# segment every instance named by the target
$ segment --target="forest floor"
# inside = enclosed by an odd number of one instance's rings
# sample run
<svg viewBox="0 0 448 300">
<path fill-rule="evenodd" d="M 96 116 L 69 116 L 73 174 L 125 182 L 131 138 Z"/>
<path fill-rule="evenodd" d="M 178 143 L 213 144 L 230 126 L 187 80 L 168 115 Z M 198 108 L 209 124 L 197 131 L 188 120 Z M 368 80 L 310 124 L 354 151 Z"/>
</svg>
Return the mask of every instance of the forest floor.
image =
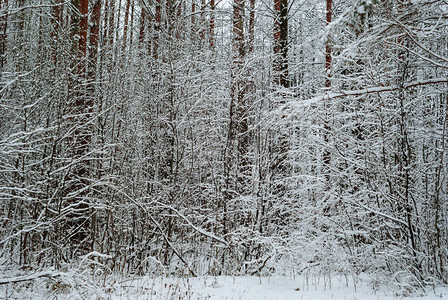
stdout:
<svg viewBox="0 0 448 300">
<path fill-rule="evenodd" d="M 163 278 L 116 276 L 97 274 L 92 277 L 78 272 L 54 273 L 37 273 L 36 279 L 6 284 L 0 284 L 0 299 L 142 299 L 161 300 L 180 299 L 197 300 L 208 299 L 212 300 L 225 299 L 257 300 L 328 299 L 372 300 L 381 299 L 389 300 L 396 299 L 419 299 L 423 300 L 442 299 L 448 299 L 448 287 L 438 286 L 428 287 L 425 291 L 420 290 L 411 295 L 407 295 L 406 289 L 400 289 L 384 286 L 374 286 L 366 281 L 343 276 L 332 276 L 332 277 L 313 275 L 260 277 L 254 276 L 204 276 L 193 278 Z M 6 278 L 0 273 L 0 282 Z M 20 276 L 15 279 L 26 278 Z"/>
</svg>

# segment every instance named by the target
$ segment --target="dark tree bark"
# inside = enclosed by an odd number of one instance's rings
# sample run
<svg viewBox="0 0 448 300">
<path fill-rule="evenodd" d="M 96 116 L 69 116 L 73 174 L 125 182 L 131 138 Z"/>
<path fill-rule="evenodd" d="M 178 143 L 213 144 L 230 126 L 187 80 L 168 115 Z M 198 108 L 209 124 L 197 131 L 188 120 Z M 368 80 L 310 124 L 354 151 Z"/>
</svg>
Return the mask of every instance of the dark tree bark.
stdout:
<svg viewBox="0 0 448 300">
<path fill-rule="evenodd" d="M 206 21 L 205 16 L 205 10 L 207 5 L 206 4 L 205 0 L 201 0 L 201 4 L 200 23 L 200 36 L 201 42 L 205 39 L 205 35 L 206 31 L 205 25 Z"/>
<path fill-rule="evenodd" d="M 143 45 L 144 45 L 146 32 L 146 10 L 143 6 L 141 9 L 140 18 L 139 39 L 140 46 Z"/>
<path fill-rule="evenodd" d="M 182 0 L 178 0 L 177 5 L 177 12 L 176 14 L 177 20 L 181 20 L 182 12 L 182 7 L 183 3 Z M 178 25 L 176 29 L 176 39 L 180 39 L 180 38 L 182 31 L 182 27 Z"/>
<path fill-rule="evenodd" d="M 214 43 L 215 25 L 215 0 L 211 0 L 210 3 L 211 10 L 210 17 L 210 36 L 209 40 L 210 48 L 212 48 L 214 47 Z"/>
<path fill-rule="evenodd" d="M 244 28 L 244 0 L 234 0 L 233 23 L 233 88 L 232 86 L 233 103 L 235 107 L 236 119 L 234 124 L 238 147 L 238 162 L 237 160 L 239 179 L 238 177 L 239 186 L 238 191 L 243 192 L 246 180 L 244 174 L 248 165 L 247 156 L 246 158 L 249 145 L 248 126 L 248 117 L 247 112 L 248 108 L 246 95 L 247 89 L 247 78 L 244 77 L 243 66 L 246 55 Z"/>
<path fill-rule="evenodd" d="M 0 72 L 2 72 L 5 65 L 6 59 L 6 52 L 7 30 L 8 8 L 8 0 L 0 0 Z"/>
<path fill-rule="evenodd" d="M 108 42 L 109 46 L 112 46 L 114 41 L 115 25 L 115 0 L 108 0 L 107 11 L 108 9 Z"/>
<path fill-rule="evenodd" d="M 161 13 L 162 0 L 156 0 L 155 13 L 154 35 L 153 38 L 153 57 L 156 61 L 158 59 L 159 43 L 161 28 Z"/>
<path fill-rule="evenodd" d="M 60 27 L 62 23 L 61 2 L 61 0 L 54 0 L 53 5 L 54 3 L 54 6 L 52 12 L 52 20 L 51 20 L 53 25 L 51 37 L 52 37 L 52 44 L 53 42 L 52 51 L 52 57 L 55 68 L 56 68 L 58 61 L 57 55 L 58 53 L 57 45 L 59 33 L 60 31 Z"/>
<path fill-rule="evenodd" d="M 122 52 L 125 52 L 127 44 L 128 29 L 129 21 L 129 17 L 131 2 L 131 0 L 126 0 L 125 18 L 124 20 L 123 39 Z"/>
<path fill-rule="evenodd" d="M 255 36 L 255 0 L 250 0 L 250 4 L 249 11 L 250 9 L 249 16 L 249 30 L 248 35 L 249 35 L 247 51 L 249 55 L 250 54 L 253 53 Z"/>
<path fill-rule="evenodd" d="M 276 14 L 274 24 L 274 59 L 275 80 L 274 80 L 276 85 L 288 88 L 290 84 L 288 73 L 288 15 L 288 4 L 287 0 L 274 0 L 274 10 Z"/>
<path fill-rule="evenodd" d="M 72 99 L 69 105 L 69 118 L 68 118 L 71 134 L 68 141 L 71 152 L 70 154 L 72 162 L 71 172 L 67 175 L 67 185 L 64 193 L 67 200 L 66 206 L 70 207 L 67 217 L 68 219 L 68 229 L 70 240 L 70 246 L 73 250 L 72 253 L 75 254 L 75 248 L 84 252 L 88 251 L 91 245 L 88 240 L 89 234 L 89 206 L 88 202 L 89 168 L 89 162 L 87 157 L 91 144 L 92 126 L 88 122 L 91 116 L 93 104 L 93 97 L 88 94 L 88 90 L 86 86 L 88 65 L 87 49 L 88 45 L 88 21 L 89 5 L 88 0 L 73 0 L 73 6 L 78 10 L 73 12 L 72 21 L 72 37 L 74 44 L 74 54 L 76 58 L 76 64 L 74 77 Z"/>
<path fill-rule="evenodd" d="M 327 90 L 331 88 L 331 76 L 330 71 L 331 73 L 332 54 L 332 50 L 330 41 L 329 40 L 326 42 L 325 55 L 325 72 L 326 76 L 325 81 L 325 87 Z M 332 21 L 332 0 L 327 0 L 326 3 L 326 21 L 328 27 Z"/>
<path fill-rule="evenodd" d="M 100 26 L 102 1 L 100 0 L 96 0 L 92 9 L 91 23 L 90 34 L 89 57 L 89 61 L 91 66 L 89 69 L 89 79 L 95 79 L 95 73 L 96 63 L 98 55 L 99 37 L 99 30 Z"/>
<path fill-rule="evenodd" d="M 332 53 L 331 40 L 328 38 L 326 43 L 325 50 L 325 88 L 328 92 L 331 88 L 331 73 Z M 330 127 L 328 117 L 328 103 L 325 103 L 326 108 L 325 111 L 325 115 L 323 127 L 324 130 L 323 137 L 325 144 L 328 145 L 329 143 L 329 137 Z M 330 179 L 329 173 L 330 165 L 330 153 L 327 146 L 324 150 L 323 157 L 324 172 L 328 183 Z M 332 20 L 332 0 L 326 0 L 326 21 L 328 27 L 331 24 Z"/>
<path fill-rule="evenodd" d="M 244 42 L 244 0 L 234 0 L 233 15 L 233 51 L 234 65 L 241 66 L 243 59 L 245 55 Z"/>
<path fill-rule="evenodd" d="M 79 31 L 79 55 L 80 59 L 85 61 L 85 59 L 87 56 L 87 48 L 88 42 L 87 44 L 88 22 L 88 15 L 89 1 L 87 0 L 78 0 L 79 4 L 78 9 L 80 14 Z M 85 72 L 85 67 L 81 68 L 78 73 L 83 76 Z M 82 65 L 85 66 L 84 62 Z"/>
<path fill-rule="evenodd" d="M 196 37 L 196 33 L 197 29 L 196 24 L 196 0 L 192 0 L 191 7 L 191 40 L 194 41 L 195 41 Z"/>
</svg>

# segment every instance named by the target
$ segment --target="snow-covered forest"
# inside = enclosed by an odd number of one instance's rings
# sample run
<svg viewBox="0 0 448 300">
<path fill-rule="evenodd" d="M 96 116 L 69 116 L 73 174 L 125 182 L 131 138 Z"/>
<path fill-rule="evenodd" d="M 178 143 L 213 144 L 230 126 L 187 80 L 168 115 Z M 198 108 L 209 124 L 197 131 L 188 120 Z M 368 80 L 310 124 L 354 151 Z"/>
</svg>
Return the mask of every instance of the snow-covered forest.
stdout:
<svg viewBox="0 0 448 300">
<path fill-rule="evenodd" d="M 95 277 L 99 269 L 104 277 L 124 274 L 139 276 L 238 276 L 306 273 L 368 279 L 372 288 L 391 283 L 411 293 L 430 285 L 448 284 L 448 1 L 439 0 L 0 0 L 0 283 L 4 273 L 26 281 L 46 277 L 84 265 Z"/>
</svg>

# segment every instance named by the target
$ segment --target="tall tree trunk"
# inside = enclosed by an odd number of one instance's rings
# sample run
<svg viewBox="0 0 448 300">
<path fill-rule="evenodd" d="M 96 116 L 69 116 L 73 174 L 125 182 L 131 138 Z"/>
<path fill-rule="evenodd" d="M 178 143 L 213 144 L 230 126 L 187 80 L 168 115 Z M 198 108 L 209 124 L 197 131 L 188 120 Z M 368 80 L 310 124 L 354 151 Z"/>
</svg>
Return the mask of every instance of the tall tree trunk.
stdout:
<svg viewBox="0 0 448 300">
<path fill-rule="evenodd" d="M 0 0 L 0 74 L 2 73 L 5 65 L 6 59 L 6 52 L 7 30 L 8 8 L 8 0 Z"/>
<path fill-rule="evenodd" d="M 153 42 L 153 56 L 156 61 L 158 58 L 159 47 L 161 28 L 161 10 L 162 0 L 156 0 L 155 15 L 154 33 Z"/>
<path fill-rule="evenodd" d="M 398 209 L 404 212 L 406 219 L 408 235 L 407 239 L 410 243 L 414 260 L 414 264 L 415 270 L 421 270 L 421 266 L 418 261 L 417 252 L 417 248 L 416 233 L 414 229 L 413 217 L 418 218 L 418 211 L 413 210 L 412 204 L 413 198 L 411 189 L 413 185 L 411 175 L 412 153 L 414 149 L 411 149 L 412 142 L 409 137 L 410 133 L 408 127 L 409 120 L 408 111 L 406 100 L 406 96 L 405 84 L 409 77 L 409 57 L 408 53 L 405 33 L 402 33 L 397 39 L 397 43 L 400 47 L 397 54 L 398 68 L 398 74 L 397 83 L 398 87 L 399 115 L 399 136 L 398 140 L 399 150 L 398 148 L 399 158 L 398 167 L 402 190 L 397 197 L 403 201 L 398 205 Z M 408 1 L 398 1 L 398 13 L 400 17 L 406 14 L 405 19 L 410 17 L 408 9 Z M 415 275 L 420 276 L 419 272 Z"/>
<path fill-rule="evenodd" d="M 100 19 L 101 21 L 101 14 L 102 0 L 96 0 L 92 9 L 91 25 L 90 32 L 89 58 L 90 67 L 89 68 L 89 79 L 95 79 L 95 72 L 98 54 L 99 38 L 99 29 L 101 24 Z"/>
<path fill-rule="evenodd" d="M 194 41 L 196 40 L 196 34 L 197 30 L 196 23 L 196 0 L 192 0 L 191 7 L 191 40 Z"/>
<path fill-rule="evenodd" d="M 248 163 L 246 154 L 249 146 L 248 127 L 248 118 L 247 114 L 248 106 L 246 102 L 247 83 L 243 66 L 246 55 L 244 29 L 244 0 L 235 0 L 233 15 L 233 75 L 234 77 L 232 90 L 233 98 L 233 102 L 236 108 L 236 118 L 235 127 L 238 146 L 238 159 L 237 163 L 238 169 L 238 185 L 237 190 L 243 192 L 246 180 L 245 173 Z"/>
<path fill-rule="evenodd" d="M 144 45 L 145 40 L 146 28 L 146 8 L 142 7 L 141 8 L 140 19 L 139 38 L 139 42 L 140 46 Z"/>
<path fill-rule="evenodd" d="M 79 51 L 79 57 L 81 62 L 84 61 L 84 63 L 81 63 L 81 67 L 79 70 L 79 75 L 84 76 L 86 71 L 86 67 L 85 60 L 87 56 L 87 48 L 88 42 L 87 44 L 88 22 L 88 16 L 89 0 L 80 0 L 79 7 L 80 18 L 79 27 L 79 43 L 78 47 Z"/>
<path fill-rule="evenodd" d="M 61 0 L 54 0 L 53 3 L 54 4 L 52 12 L 52 22 L 53 26 L 52 31 L 51 37 L 52 35 L 52 57 L 55 68 L 56 69 L 58 61 L 57 54 L 58 54 L 57 43 L 61 24 L 62 24 L 61 2 Z"/>
<path fill-rule="evenodd" d="M 330 153 L 328 149 L 330 128 L 329 122 L 328 117 L 329 119 L 329 107 L 328 103 L 324 103 L 325 109 L 325 114 L 323 128 L 324 129 L 323 138 L 326 146 L 323 155 L 323 159 L 324 173 L 328 183 L 330 179 L 329 171 L 330 173 Z M 331 74 L 332 54 L 332 50 L 330 38 L 328 37 L 326 42 L 325 49 L 325 89 L 329 92 L 331 88 Z M 332 19 L 332 0 L 326 0 L 326 26 L 330 26 Z"/>
<path fill-rule="evenodd" d="M 288 62 L 287 58 L 288 54 L 288 4 L 287 0 L 274 0 L 275 21 L 274 22 L 274 55 L 275 63 L 274 61 L 275 81 L 276 85 L 288 88 L 290 84 L 288 73 Z"/>
<path fill-rule="evenodd" d="M 89 163 L 86 157 L 89 151 L 91 139 L 91 125 L 87 125 L 91 113 L 93 98 L 88 95 L 85 85 L 87 78 L 87 48 L 88 44 L 87 40 L 88 22 L 88 0 L 74 0 L 73 5 L 79 11 L 75 11 L 72 18 L 73 26 L 72 38 L 74 39 L 74 50 L 76 58 L 76 80 L 74 86 L 73 100 L 70 104 L 70 115 L 69 122 L 72 132 L 69 142 L 72 151 L 71 156 L 73 163 L 72 170 L 68 177 L 68 184 L 65 195 L 69 201 L 66 205 L 71 206 L 68 218 L 68 222 L 71 238 L 70 237 L 71 245 L 73 249 L 79 248 L 83 252 L 88 251 L 89 247 L 87 239 L 89 235 L 89 207 L 87 198 L 88 194 L 87 190 L 89 171 Z"/>
<path fill-rule="evenodd" d="M 255 0 L 250 0 L 250 4 L 249 11 L 250 9 L 249 16 L 249 24 L 248 35 L 249 35 L 247 51 L 248 51 L 248 55 L 253 53 L 255 36 Z"/>
<path fill-rule="evenodd" d="M 125 16 L 124 20 L 123 39 L 122 51 L 124 54 L 126 50 L 127 40 L 128 31 L 129 17 L 131 2 L 131 0 L 125 0 L 127 1 L 126 3 Z"/>
<path fill-rule="evenodd" d="M 94 99 L 97 99 L 97 103 L 101 103 L 103 101 L 98 99 L 101 98 L 99 91 L 101 87 L 99 83 L 97 83 L 98 50 L 99 44 L 99 31 L 101 23 L 101 14 L 102 0 L 95 0 L 92 10 L 90 23 L 89 56 L 88 60 L 89 64 L 87 77 L 87 93 L 86 97 L 88 97 L 87 104 L 87 109 L 90 115 L 93 111 L 94 103 Z M 91 240 L 91 251 L 93 251 L 94 242 L 96 239 L 97 215 L 96 210 L 93 209 L 90 226 Z M 101 160 L 98 161 L 97 169 L 102 169 Z M 93 131 L 90 125 L 88 130 Z"/>
<path fill-rule="evenodd" d="M 182 12 L 182 7 L 183 3 L 182 0 L 178 0 L 177 5 L 177 11 L 176 16 L 178 21 L 181 20 Z M 176 34 L 176 39 L 179 39 L 181 34 L 182 30 L 181 26 L 177 25 Z"/>
<path fill-rule="evenodd" d="M 210 14 L 210 36 L 209 40 L 210 48 L 213 48 L 214 46 L 215 25 L 215 0 L 210 0 L 211 13 Z"/>
<path fill-rule="evenodd" d="M 108 27 L 107 31 L 108 33 L 108 44 L 111 48 L 113 46 L 115 29 L 115 0 L 108 0 L 108 8 L 107 6 L 108 14 Z"/>
<path fill-rule="evenodd" d="M 130 19 L 130 24 L 127 26 L 131 26 L 130 27 L 129 33 L 130 31 L 129 38 L 129 48 L 132 48 L 133 41 L 134 35 L 134 23 L 135 5 L 134 0 L 132 0 L 131 4 Z"/>
<path fill-rule="evenodd" d="M 205 0 L 201 0 L 201 6 L 200 21 L 200 25 L 199 23 L 200 29 L 200 34 L 201 44 L 204 39 L 205 39 L 205 35 L 206 31 L 205 26 L 206 21 L 205 16 L 206 3 Z"/>
</svg>

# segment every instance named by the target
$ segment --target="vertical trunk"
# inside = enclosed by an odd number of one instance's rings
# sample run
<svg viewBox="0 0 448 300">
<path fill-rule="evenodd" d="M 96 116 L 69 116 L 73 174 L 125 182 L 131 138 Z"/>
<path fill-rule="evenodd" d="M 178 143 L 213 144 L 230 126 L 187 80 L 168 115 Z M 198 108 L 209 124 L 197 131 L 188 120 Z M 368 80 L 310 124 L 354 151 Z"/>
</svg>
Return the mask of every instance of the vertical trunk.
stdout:
<svg viewBox="0 0 448 300">
<path fill-rule="evenodd" d="M 99 38 L 99 33 L 101 13 L 102 0 L 96 0 L 92 9 L 92 18 L 91 22 L 90 34 L 89 61 L 91 66 L 89 69 L 89 79 L 95 79 L 94 77 L 96 66 L 96 62 L 98 54 Z"/>
<path fill-rule="evenodd" d="M 114 35 L 115 25 L 114 26 L 115 19 L 114 21 L 115 15 L 115 0 L 108 0 L 108 42 L 109 46 L 112 46 L 114 41 Z"/>
<path fill-rule="evenodd" d="M 165 11 L 166 9 L 166 15 L 165 22 L 164 22 L 167 33 L 169 37 L 171 37 L 173 33 L 175 22 L 175 16 L 176 0 L 166 0 L 166 6 Z"/>
<path fill-rule="evenodd" d="M 244 6 L 244 0 L 234 0 L 233 17 L 233 52 L 234 66 L 241 67 L 242 61 L 244 57 L 244 33 L 243 29 L 244 22 L 243 24 Z"/>
<path fill-rule="evenodd" d="M 201 15 L 200 26 L 200 33 L 201 43 L 205 38 L 205 31 L 206 33 L 205 24 L 206 20 L 205 19 L 205 14 L 206 4 L 205 0 L 201 0 L 201 12 L 200 17 Z"/>
<path fill-rule="evenodd" d="M 161 1 L 163 0 L 156 0 L 155 15 L 154 33 L 153 42 L 153 55 L 154 59 L 158 60 L 159 42 L 161 26 Z"/>
<path fill-rule="evenodd" d="M 16 4 L 19 11 L 19 12 L 16 13 L 17 18 L 18 18 L 17 22 L 17 26 L 18 30 L 17 35 L 20 39 L 22 38 L 24 34 L 25 24 L 26 13 L 22 9 L 25 5 L 25 1 L 23 0 L 17 0 L 17 2 Z"/>
<path fill-rule="evenodd" d="M 236 112 L 236 119 L 235 126 L 238 136 L 238 152 L 240 159 L 243 170 L 245 166 L 245 155 L 247 151 L 248 143 L 248 138 L 247 133 L 248 129 L 248 125 L 246 113 L 246 105 L 245 101 L 246 87 L 245 79 L 242 73 L 245 56 L 244 31 L 244 0 L 234 0 L 233 23 L 233 75 L 234 77 L 232 91 L 233 97 L 233 101 L 237 109 Z"/>
<path fill-rule="evenodd" d="M 103 27 L 101 40 L 104 41 L 104 44 L 108 44 L 106 43 L 108 36 L 108 32 L 107 34 L 108 28 L 109 10 L 109 5 L 108 0 L 103 0 L 104 4 L 103 16 L 104 22 L 105 23 L 101 24 Z"/>
<path fill-rule="evenodd" d="M 123 38 L 122 52 L 125 52 L 127 43 L 128 28 L 129 18 L 129 14 L 131 2 L 131 0 L 125 0 L 127 1 L 126 4 L 125 17 L 124 21 Z"/>
<path fill-rule="evenodd" d="M 215 0 L 210 0 L 211 13 L 210 16 L 210 38 L 209 40 L 210 48 L 213 48 L 214 46 L 214 41 L 215 23 Z"/>
<path fill-rule="evenodd" d="M 274 25 L 274 57 L 275 61 L 274 69 L 276 73 L 274 81 L 276 85 L 288 88 L 290 85 L 288 73 L 288 63 L 287 59 L 288 51 L 288 5 L 287 0 L 274 0 L 274 10 L 276 15 Z"/>
<path fill-rule="evenodd" d="M 0 0 L 0 73 L 3 72 L 6 60 L 6 50 L 7 30 L 8 8 L 8 0 Z"/>
<path fill-rule="evenodd" d="M 408 126 L 409 118 L 406 106 L 406 95 L 404 86 L 409 76 L 409 57 L 406 48 L 407 47 L 406 42 L 405 35 L 404 33 L 398 37 L 397 44 L 402 47 L 398 51 L 398 83 L 397 81 L 398 87 L 399 113 L 400 117 L 399 122 L 400 129 L 399 136 L 399 149 L 398 149 L 400 158 L 399 165 L 400 178 L 403 190 L 401 198 L 404 202 L 400 205 L 406 217 L 408 235 L 408 239 L 411 244 L 412 252 L 414 259 L 415 269 L 419 271 L 421 267 L 418 262 L 417 255 L 417 247 L 412 216 L 418 216 L 418 212 L 412 209 L 412 203 L 411 187 L 412 181 L 410 172 L 411 168 L 412 151 L 411 146 L 412 142 L 409 137 Z M 398 13 L 400 16 L 406 14 L 407 1 L 398 1 Z"/>
<path fill-rule="evenodd" d="M 255 0 L 250 0 L 250 4 L 249 23 L 249 35 L 248 46 L 247 50 L 249 54 L 253 53 L 254 44 L 254 40 L 255 34 L 254 36 L 255 18 Z"/>
<path fill-rule="evenodd" d="M 92 10 L 91 16 L 90 27 L 89 52 L 89 61 L 87 89 L 87 98 L 86 102 L 87 106 L 87 110 L 89 114 L 93 112 L 94 100 L 92 99 L 97 99 L 98 103 L 101 103 L 100 97 L 97 91 L 101 88 L 97 82 L 98 51 L 99 41 L 99 30 L 101 23 L 101 14 L 102 0 L 95 0 Z M 91 219 L 90 234 L 90 238 L 92 242 L 90 251 L 93 251 L 94 242 L 97 236 L 97 218 L 96 211 L 93 211 Z M 92 128 L 88 128 L 89 131 L 92 132 Z M 99 165 L 97 169 L 103 169 Z"/>
<path fill-rule="evenodd" d="M 71 159 L 75 162 L 68 177 L 68 185 L 65 192 L 68 202 L 67 204 L 72 207 L 68 217 L 68 224 L 71 236 L 71 245 L 72 249 L 80 248 L 83 252 L 88 251 L 89 247 L 87 241 L 89 229 L 89 207 L 87 199 L 87 192 L 89 168 L 89 163 L 85 156 L 89 150 L 91 138 L 91 127 L 87 125 L 89 118 L 93 99 L 87 93 L 85 86 L 85 81 L 87 78 L 87 45 L 88 17 L 88 0 L 74 0 L 72 5 L 79 10 L 72 17 L 73 26 L 72 37 L 74 44 L 73 50 L 76 57 L 76 78 L 78 79 L 73 82 L 74 86 L 73 100 L 70 104 L 70 110 L 69 125 L 73 131 L 69 139 L 69 146 L 71 150 Z"/>
<path fill-rule="evenodd" d="M 196 11 L 196 5 L 195 1 L 197 0 L 192 0 L 191 13 L 191 38 L 194 42 L 195 38 L 196 30 L 196 15 L 195 17 Z"/>
<path fill-rule="evenodd" d="M 80 18 L 79 27 L 79 42 L 78 46 L 79 52 L 79 57 L 81 62 L 81 67 L 78 73 L 82 76 L 85 75 L 85 59 L 87 56 L 87 43 L 88 21 L 88 13 L 89 1 L 87 0 L 80 0 L 79 7 Z"/>
<path fill-rule="evenodd" d="M 224 155 L 224 170 L 225 190 L 223 194 L 223 199 L 219 206 L 223 208 L 223 218 L 222 220 L 223 234 L 229 233 L 228 207 L 228 203 L 233 197 L 231 191 L 236 189 L 233 183 L 232 172 L 236 165 L 238 168 L 238 162 L 235 158 L 235 150 L 239 151 L 243 150 L 242 144 L 238 142 L 238 149 L 235 149 L 235 142 L 239 141 L 242 136 L 238 134 L 241 129 L 241 120 L 239 116 L 238 117 L 244 94 L 242 87 L 243 82 L 241 74 L 244 56 L 244 45 L 243 18 L 244 0 L 234 0 L 233 11 L 232 29 L 233 33 L 232 40 L 232 51 L 233 59 L 232 74 L 231 101 L 229 107 L 229 121 L 226 145 Z M 225 261 L 225 257 L 223 254 L 221 263 L 224 265 Z M 240 152 L 239 157 L 243 156 Z"/>
<path fill-rule="evenodd" d="M 326 43 L 325 50 L 325 88 L 328 92 L 331 88 L 331 73 L 332 53 L 332 49 L 330 39 L 328 38 Z M 328 103 L 324 103 L 325 109 L 325 116 L 323 126 L 324 130 L 323 138 L 326 146 L 329 144 L 329 133 L 330 129 L 328 117 Z M 327 147 L 324 149 L 323 158 L 324 174 L 325 174 L 327 182 L 330 180 L 329 172 L 330 164 L 330 153 Z M 332 0 L 326 0 L 326 20 L 327 26 L 330 26 L 332 19 Z"/>
<path fill-rule="evenodd" d="M 25 0 L 16 0 L 16 4 L 14 16 L 14 20 L 10 20 L 16 25 L 16 30 L 12 30 L 15 32 L 14 39 L 16 43 L 14 47 L 18 52 L 22 52 L 26 48 L 25 35 L 26 31 L 25 26 L 25 22 L 28 15 L 24 9 L 25 4 Z M 25 69 L 28 62 L 25 60 L 17 60 L 15 67 L 16 71 L 22 71 Z M 42 45 L 42 31 L 38 31 L 38 35 L 37 35 L 36 39 L 39 45 Z M 42 20 L 42 15 L 39 18 L 38 24 L 40 24 Z M 37 27 L 40 26 L 36 24 Z"/>
<path fill-rule="evenodd" d="M 287 59 L 288 51 L 288 4 L 287 0 L 274 0 L 274 11 L 275 15 L 274 26 L 274 35 L 273 56 L 274 54 L 273 69 L 274 73 L 273 84 L 275 89 L 289 88 L 290 84 L 288 72 L 288 63 Z M 270 168 L 272 173 L 276 175 L 274 177 L 274 182 L 281 182 L 277 179 L 287 175 L 287 166 L 286 161 L 288 150 L 289 135 L 283 132 L 278 134 L 278 139 L 275 139 L 270 149 L 273 160 L 272 160 Z M 282 183 L 275 183 L 274 193 L 279 197 L 281 197 L 285 194 L 286 188 Z M 284 103 L 284 97 L 280 96 L 280 103 Z M 284 114 L 281 118 L 285 118 Z"/>
<path fill-rule="evenodd" d="M 134 0 L 132 0 L 131 5 L 130 20 L 130 24 L 127 26 L 130 26 L 129 43 L 129 48 L 132 48 L 133 39 L 134 35 L 134 21 L 135 5 Z"/>
<path fill-rule="evenodd" d="M 332 55 L 332 51 L 331 44 L 329 40 L 328 39 L 326 43 L 325 54 L 325 71 L 326 76 L 325 81 L 325 87 L 328 91 L 331 87 L 331 79 L 330 75 L 331 71 Z M 327 0 L 326 3 L 326 21 L 328 27 L 332 21 L 332 0 Z"/>
<path fill-rule="evenodd" d="M 55 67 L 56 69 L 57 63 L 57 41 L 59 34 L 60 26 L 62 22 L 61 5 L 60 7 L 61 1 L 62 0 L 54 0 L 54 3 L 53 1 L 54 6 L 52 12 L 52 22 L 53 26 L 52 31 L 51 37 L 52 35 L 52 44 L 53 42 L 52 51 L 52 59 Z"/>
<path fill-rule="evenodd" d="M 139 38 L 139 42 L 140 46 L 144 45 L 145 39 L 146 21 L 146 10 L 143 6 L 141 9 L 140 18 Z"/>
<path fill-rule="evenodd" d="M 182 7 L 183 3 L 182 0 L 179 0 L 177 3 L 177 20 L 181 20 L 182 11 Z M 176 31 L 176 39 L 178 39 L 180 38 L 180 34 L 182 30 L 181 26 L 178 25 Z"/>
</svg>

